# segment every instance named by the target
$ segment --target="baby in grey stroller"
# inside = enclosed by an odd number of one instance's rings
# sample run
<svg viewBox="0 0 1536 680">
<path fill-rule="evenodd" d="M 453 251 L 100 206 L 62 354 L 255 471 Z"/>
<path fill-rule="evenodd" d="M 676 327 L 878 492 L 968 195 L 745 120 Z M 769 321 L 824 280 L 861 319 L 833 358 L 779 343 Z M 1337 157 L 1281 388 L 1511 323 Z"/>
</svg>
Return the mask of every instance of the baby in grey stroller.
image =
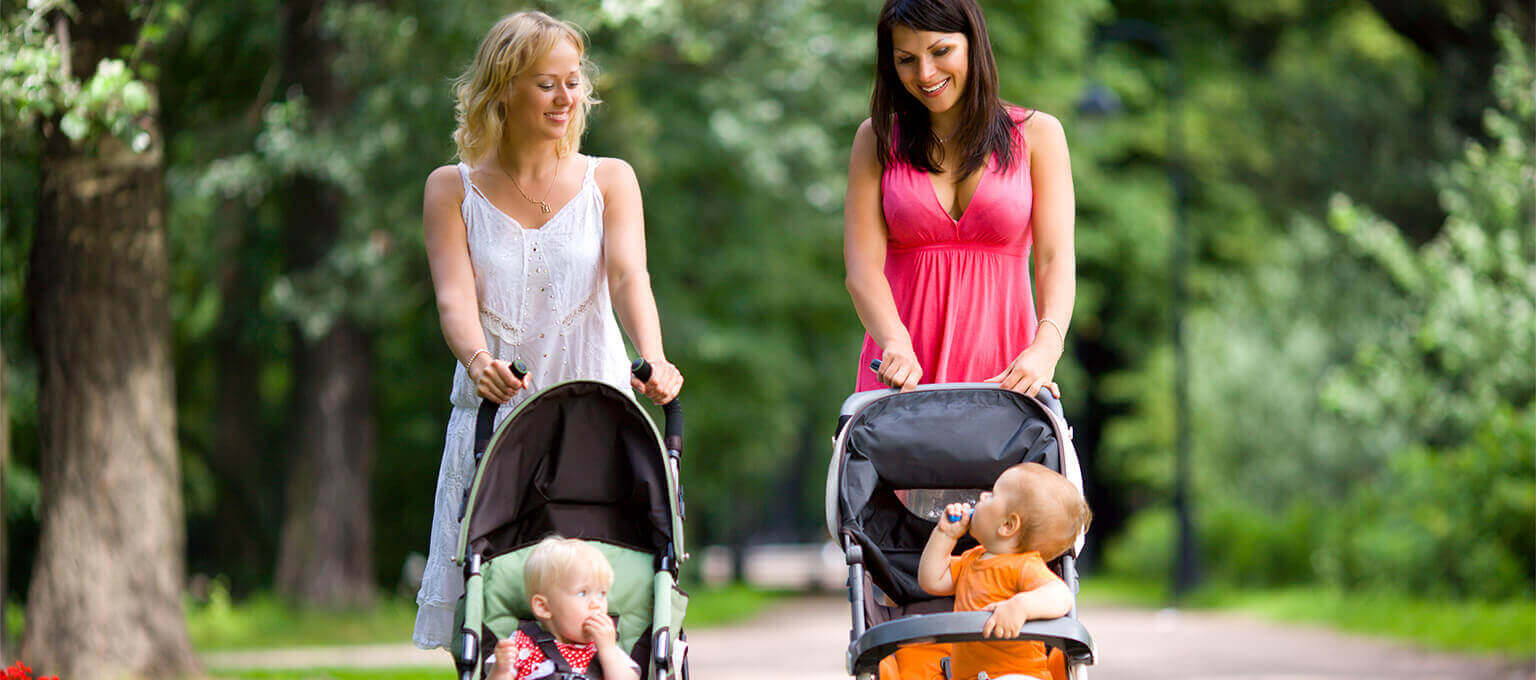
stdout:
<svg viewBox="0 0 1536 680">
<path fill-rule="evenodd" d="M 1092 518 L 1082 494 L 1063 476 L 1037 463 L 1022 463 L 1006 469 L 989 492 L 983 492 L 974 507 L 969 503 L 949 503 L 929 539 L 919 562 L 918 584 L 931 595 L 955 597 L 955 611 L 992 611 L 981 632 L 984 637 L 1012 638 L 1027 621 L 1058 618 L 1071 613 L 1074 597 L 1066 585 L 1046 564 L 1071 549 Z M 956 678 L 991 678 L 997 680 L 1048 677 L 1047 652 L 1042 642 L 1021 641 L 989 643 L 955 643 L 950 652 L 950 672 Z M 957 557 L 951 554 L 960 538 L 968 534 L 980 544 Z"/>
<path fill-rule="evenodd" d="M 1076 559 L 1087 522 L 1086 507 L 1029 515 L 1066 515 L 1060 526 L 1024 541 L 1017 551 L 992 539 L 1011 513 L 991 514 L 998 499 L 985 491 L 1006 495 L 1018 473 L 1032 492 L 1042 486 L 1046 497 L 1081 501 L 1081 471 L 1059 403 L 1045 390 L 1034 398 L 986 384 L 923 385 L 911 393 L 882 390 L 857 393 L 845 400 L 827 480 L 827 521 L 848 562 L 852 623 L 846 670 L 860 680 L 879 678 L 973 680 L 1008 668 L 973 668 L 951 655 L 951 647 L 974 642 L 985 648 L 1025 641 L 1041 643 L 1051 669 L 1034 677 L 1081 679 L 1096 657 L 1090 634 L 1077 620 L 1072 596 L 1077 590 Z M 1011 584 L 1003 601 L 1019 591 L 1037 591 L 1048 607 L 1015 609 L 1027 602 L 984 609 L 992 600 L 968 601 L 962 573 L 949 570 L 950 583 L 929 583 L 919 573 L 925 547 L 938 554 L 930 563 L 986 567 L 999 557 L 976 561 L 984 552 L 1037 552 L 1053 576 Z M 980 502 L 974 518 L 947 518 L 955 504 Z M 1025 463 L 1038 463 L 1054 477 L 1037 477 Z M 936 526 L 948 533 L 940 546 L 931 542 Z M 1023 572 L 1043 577 L 1035 568 Z"/>
</svg>

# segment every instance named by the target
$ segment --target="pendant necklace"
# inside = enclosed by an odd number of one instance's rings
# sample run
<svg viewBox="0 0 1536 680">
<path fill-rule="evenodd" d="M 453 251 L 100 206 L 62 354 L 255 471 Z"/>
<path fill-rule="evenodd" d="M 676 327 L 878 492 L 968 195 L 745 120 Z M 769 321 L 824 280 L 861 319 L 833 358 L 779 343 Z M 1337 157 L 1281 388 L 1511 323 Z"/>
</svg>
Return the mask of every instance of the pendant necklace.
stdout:
<svg viewBox="0 0 1536 680">
<path fill-rule="evenodd" d="M 542 213 L 547 214 L 551 212 L 550 206 L 547 202 L 547 198 L 558 178 L 558 174 L 561 158 L 557 153 L 554 175 L 551 180 L 550 184 L 544 195 L 542 200 L 535 200 L 531 198 L 523 191 L 515 178 L 499 162 L 498 165 L 502 169 L 504 174 L 513 182 L 514 186 L 523 197 L 527 201 L 540 207 Z"/>
</svg>

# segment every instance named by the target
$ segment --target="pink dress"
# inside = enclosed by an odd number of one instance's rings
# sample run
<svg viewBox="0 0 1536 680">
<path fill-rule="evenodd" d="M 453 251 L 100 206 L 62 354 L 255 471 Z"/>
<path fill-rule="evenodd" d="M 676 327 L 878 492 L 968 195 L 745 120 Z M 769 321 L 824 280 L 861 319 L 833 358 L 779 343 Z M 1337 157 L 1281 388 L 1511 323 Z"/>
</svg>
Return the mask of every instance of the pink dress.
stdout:
<svg viewBox="0 0 1536 680">
<path fill-rule="evenodd" d="M 881 182 L 882 209 L 888 232 L 885 272 L 901 321 L 910 333 L 916 357 L 923 370 L 922 383 L 979 382 L 1001 373 L 1033 340 L 1037 322 L 1029 272 L 1032 237 L 1032 188 L 1028 158 L 1021 122 L 1028 116 L 1026 110 L 1013 107 L 1015 163 L 1010 171 L 1001 173 L 994 158 L 988 161 L 973 197 L 958 221 L 952 218 L 940 203 L 927 174 L 898 159 L 884 170 Z M 882 355 L 882 349 L 866 334 L 859 362 L 856 389 L 862 391 L 884 387 L 868 364 Z"/>
</svg>

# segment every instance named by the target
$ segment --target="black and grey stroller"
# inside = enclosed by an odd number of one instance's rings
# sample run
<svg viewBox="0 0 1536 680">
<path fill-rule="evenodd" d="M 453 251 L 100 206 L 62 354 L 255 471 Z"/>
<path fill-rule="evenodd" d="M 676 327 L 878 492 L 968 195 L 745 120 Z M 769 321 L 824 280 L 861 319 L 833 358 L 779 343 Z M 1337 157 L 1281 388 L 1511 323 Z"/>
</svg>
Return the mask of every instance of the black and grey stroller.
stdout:
<svg viewBox="0 0 1536 680">
<path fill-rule="evenodd" d="M 679 481 L 682 434 L 681 406 L 676 400 L 665 407 L 667 437 L 663 438 L 634 398 L 605 383 L 581 380 L 549 386 L 518 405 L 492 435 L 496 403 L 486 401 L 479 410 L 475 437 L 476 475 L 467 492 L 456 561 L 465 568 L 465 593 L 458 610 L 460 624 L 453 646 L 461 680 L 481 679 L 498 640 L 509 638 L 522 622 L 534 620 L 523 582 L 523 566 L 536 543 L 551 533 L 591 541 L 611 563 L 616 577 L 609 593 L 610 614 L 616 617 L 619 644 L 640 665 L 642 678 L 660 680 L 686 677 L 686 637 L 681 630 L 688 597 L 675 586 L 679 564 L 683 559 L 683 502 Z M 644 381 L 651 369 L 638 359 L 634 372 Z"/>
<path fill-rule="evenodd" d="M 917 567 L 922 550 L 946 503 L 975 501 L 1007 467 L 1023 462 L 1037 462 L 1064 474 L 1081 489 L 1081 472 L 1058 401 L 1043 389 L 1038 399 L 983 384 L 926 385 L 906 394 L 886 389 L 855 393 L 844 402 L 828 476 L 826 503 L 828 528 L 843 549 L 848 567 L 852 622 L 851 641 L 847 653 L 847 671 L 860 680 L 876 678 L 880 661 L 901 647 L 911 644 L 989 641 L 980 634 L 989 612 L 953 612 L 953 598 L 935 598 L 917 586 Z M 1068 677 L 1081 679 L 1096 657 L 1091 637 L 1076 618 L 1076 607 L 1064 618 L 1027 622 L 1017 640 L 1036 640 L 1063 653 Z M 1074 548 L 1049 564 L 1075 594 L 1078 586 L 1074 559 L 1082 546 L 1081 536 Z M 968 535 L 957 544 L 955 555 L 977 544 Z"/>
</svg>

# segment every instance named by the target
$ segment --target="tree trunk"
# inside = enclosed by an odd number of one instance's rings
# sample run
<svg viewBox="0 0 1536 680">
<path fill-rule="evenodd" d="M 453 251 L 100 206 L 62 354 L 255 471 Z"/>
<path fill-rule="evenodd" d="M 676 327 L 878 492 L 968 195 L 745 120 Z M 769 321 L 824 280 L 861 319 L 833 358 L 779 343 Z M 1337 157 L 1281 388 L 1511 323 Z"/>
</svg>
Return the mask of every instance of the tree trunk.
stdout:
<svg viewBox="0 0 1536 680">
<path fill-rule="evenodd" d="M 353 608 L 371 605 L 377 588 L 372 561 L 370 489 L 376 434 L 371 401 L 372 337 L 344 313 L 317 339 L 294 329 L 296 456 L 291 469 L 277 571 L 277 587 L 284 596 L 299 603 L 330 608 Z M 347 98 L 329 69 L 338 50 L 334 35 L 323 28 L 324 0 L 291 0 L 283 4 L 283 68 L 290 92 L 296 87 L 309 102 L 315 129 L 333 128 Z M 316 177 L 301 175 L 286 190 L 285 238 L 292 272 L 301 272 L 318 265 L 340 240 L 343 199 L 340 189 Z"/>
<path fill-rule="evenodd" d="M 154 140 L 146 153 L 134 153 L 112 136 L 98 139 L 92 152 L 75 147 L 55 125 L 44 125 L 40 200 L 27 289 L 39 370 L 39 424 L 41 484 L 41 533 L 28 596 L 27 625 L 20 655 L 40 673 L 70 678 L 175 677 L 196 669 L 182 611 L 185 537 L 175 422 L 167 297 L 169 272 L 165 227 L 161 140 L 152 115 L 141 121 Z M 66 48 L 74 67 L 90 72 L 102 57 L 116 55 L 136 38 L 137 26 L 124 5 L 90 7 L 82 2 Z"/>
<path fill-rule="evenodd" d="M 220 499 L 209 527 L 193 537 L 193 553 L 213 556 L 205 567 L 225 570 L 236 593 L 265 582 L 270 573 L 270 560 L 277 548 L 276 540 L 281 520 L 283 477 L 281 465 L 288 460 L 267 444 L 261 425 L 262 402 L 257 388 L 263 364 L 253 327 L 262 321 L 253 314 L 225 313 L 213 332 L 213 360 L 217 367 L 214 446 L 205 457 L 218 486 Z M 243 233 L 249 230 L 242 228 L 227 233 L 228 241 L 219 245 L 228 263 L 219 276 L 223 310 L 254 310 L 259 308 L 262 282 L 247 260 L 255 246 Z M 221 209 L 224 224 L 245 226 L 231 205 Z"/>
<path fill-rule="evenodd" d="M 288 514 L 283 527 L 276 586 L 285 597 L 300 603 L 330 608 L 353 608 L 371 605 L 377 588 L 373 568 L 369 493 L 376 436 L 371 407 L 371 340 L 350 321 L 337 322 L 321 340 L 302 344 L 295 364 L 296 383 L 298 454 L 291 469 L 287 491 Z"/>
</svg>

